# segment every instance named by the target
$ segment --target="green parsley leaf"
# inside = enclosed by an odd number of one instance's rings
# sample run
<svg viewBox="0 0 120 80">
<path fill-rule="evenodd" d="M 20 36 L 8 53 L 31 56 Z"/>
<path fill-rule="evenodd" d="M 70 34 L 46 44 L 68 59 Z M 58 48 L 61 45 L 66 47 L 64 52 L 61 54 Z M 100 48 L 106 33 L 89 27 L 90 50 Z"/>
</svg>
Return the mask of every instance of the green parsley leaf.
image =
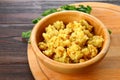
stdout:
<svg viewBox="0 0 120 80">
<path fill-rule="evenodd" d="M 109 28 L 108 30 L 109 34 L 112 34 L 112 32 Z"/>
<path fill-rule="evenodd" d="M 53 8 L 54 9 L 49 9 L 43 12 L 42 15 L 42 16 L 46 16 L 52 13 L 57 12 L 57 9 Z"/>
<path fill-rule="evenodd" d="M 22 32 L 22 40 L 23 42 L 27 42 L 30 43 L 30 40 L 29 39 L 31 34 L 31 30 L 24 32 Z"/>
<path fill-rule="evenodd" d="M 37 18 L 33 20 L 32 21 L 33 25 L 34 24 L 38 23 L 41 19 L 42 18 Z"/>
<path fill-rule="evenodd" d="M 22 38 L 30 38 L 31 32 L 31 30 L 24 32 L 22 32 Z"/>
<path fill-rule="evenodd" d="M 90 14 L 92 9 L 91 7 L 87 5 L 87 7 L 86 7 L 83 5 L 79 5 L 79 7 L 75 10 L 83 12 Z"/>
<path fill-rule="evenodd" d="M 59 7 L 63 10 L 76 10 L 76 7 L 72 5 L 66 5 Z"/>
<path fill-rule="evenodd" d="M 87 7 L 87 11 L 85 11 L 89 14 L 90 14 L 92 9 L 88 4 Z"/>
</svg>

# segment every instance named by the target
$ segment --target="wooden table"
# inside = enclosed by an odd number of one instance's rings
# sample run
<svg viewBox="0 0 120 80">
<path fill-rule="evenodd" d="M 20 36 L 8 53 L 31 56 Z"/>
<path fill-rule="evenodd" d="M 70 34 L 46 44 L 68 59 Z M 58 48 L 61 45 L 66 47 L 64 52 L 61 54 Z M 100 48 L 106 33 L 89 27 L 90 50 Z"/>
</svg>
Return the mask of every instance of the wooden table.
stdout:
<svg viewBox="0 0 120 80">
<path fill-rule="evenodd" d="M 0 0 L 0 80 L 34 80 L 33 76 L 32 75 L 28 64 L 27 53 L 27 44 L 22 42 L 21 39 L 21 33 L 24 31 L 31 30 L 34 25 L 31 23 L 32 19 L 36 18 L 45 10 L 49 8 L 56 8 L 62 5 L 73 3 L 78 3 L 84 1 L 99 1 L 104 2 L 111 3 L 115 4 L 120 5 L 120 1 L 118 0 L 65 0 L 67 1 L 63 0 Z M 119 73 L 118 75 L 120 75 Z M 115 78 L 114 80 L 116 80 Z"/>
</svg>

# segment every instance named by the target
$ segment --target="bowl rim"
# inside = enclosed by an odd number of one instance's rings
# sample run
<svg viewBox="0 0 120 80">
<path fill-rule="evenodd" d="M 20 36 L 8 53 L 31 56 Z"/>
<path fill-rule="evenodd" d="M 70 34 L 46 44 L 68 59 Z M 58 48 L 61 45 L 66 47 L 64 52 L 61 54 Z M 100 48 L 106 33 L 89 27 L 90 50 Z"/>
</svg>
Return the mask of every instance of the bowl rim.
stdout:
<svg viewBox="0 0 120 80">
<path fill-rule="evenodd" d="M 90 65 L 102 59 L 106 54 L 108 50 L 110 42 L 110 37 L 106 27 L 105 26 L 101 21 L 94 16 L 91 15 L 86 13 L 75 11 L 62 11 L 60 12 L 56 12 L 44 17 L 44 18 L 39 21 L 34 27 L 32 31 L 30 39 L 33 50 L 40 60 L 41 60 L 47 63 L 47 64 L 56 65 L 57 67 L 66 68 L 71 68 L 69 69 L 74 68 L 82 68 Z M 36 34 L 37 31 L 35 30 L 38 30 L 39 26 L 40 25 L 46 20 L 55 15 L 68 13 L 72 13 L 71 12 L 76 14 L 80 14 L 85 15 L 90 18 L 95 20 L 96 23 L 99 23 L 104 31 L 105 35 L 104 33 L 106 39 L 105 40 L 103 47 L 103 49 L 93 58 L 89 60 L 82 63 L 69 63 L 71 64 L 67 63 L 64 63 L 53 60 L 43 54 L 39 49 L 36 40 L 35 42 L 36 38 L 35 39 L 37 32 Z"/>
</svg>

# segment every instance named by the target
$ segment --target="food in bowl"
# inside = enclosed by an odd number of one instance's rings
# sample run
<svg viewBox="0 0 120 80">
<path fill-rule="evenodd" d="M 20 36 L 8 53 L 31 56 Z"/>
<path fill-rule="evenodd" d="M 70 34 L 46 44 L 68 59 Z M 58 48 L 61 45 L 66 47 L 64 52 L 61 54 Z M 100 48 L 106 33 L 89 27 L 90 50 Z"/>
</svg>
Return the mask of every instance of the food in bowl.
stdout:
<svg viewBox="0 0 120 80">
<path fill-rule="evenodd" d="M 57 12 L 49 15 L 40 20 L 35 26 L 32 31 L 30 39 L 31 43 L 31 46 L 35 55 L 36 55 L 36 57 L 40 63 L 41 66 L 42 64 L 49 69 L 53 71 L 55 71 L 63 73 L 74 73 L 81 72 L 85 70 L 91 69 L 92 66 L 94 66 L 100 62 L 105 56 L 106 55 L 109 48 L 110 42 L 110 37 L 108 31 L 106 27 L 100 20 L 95 17 L 91 15 L 76 11 L 65 11 L 61 12 Z M 98 48 L 98 52 L 96 56 L 92 58 L 87 61 L 79 63 L 65 63 L 56 61 L 52 59 L 51 60 L 52 55 L 50 58 L 44 55 L 43 50 L 40 50 L 39 45 L 38 47 L 39 42 L 44 42 L 44 40 L 42 34 L 47 32 L 45 30 L 45 29 L 49 24 L 53 25 L 54 22 L 59 21 L 57 20 L 62 21 L 63 21 L 63 22 L 65 26 L 69 23 L 71 22 L 71 23 L 75 21 L 79 22 L 81 20 L 86 20 L 89 25 L 93 26 L 93 31 L 92 31 L 94 35 L 98 35 L 102 37 L 104 40 L 102 44 L 102 47 L 100 48 Z"/>
<path fill-rule="evenodd" d="M 104 41 L 103 36 L 97 35 L 94 32 L 94 26 L 93 26 L 86 21 L 87 20 L 81 19 L 80 21 L 76 21 L 70 22 L 66 24 L 62 21 L 57 21 L 52 24 L 50 24 L 45 28 L 45 32 L 43 33 L 42 34 L 44 40 L 38 43 L 38 46 L 39 48 L 42 52 L 44 54 L 48 57 L 56 61 L 66 63 L 79 63 L 87 61 L 95 57 L 100 51 L 102 47 Z"/>
</svg>

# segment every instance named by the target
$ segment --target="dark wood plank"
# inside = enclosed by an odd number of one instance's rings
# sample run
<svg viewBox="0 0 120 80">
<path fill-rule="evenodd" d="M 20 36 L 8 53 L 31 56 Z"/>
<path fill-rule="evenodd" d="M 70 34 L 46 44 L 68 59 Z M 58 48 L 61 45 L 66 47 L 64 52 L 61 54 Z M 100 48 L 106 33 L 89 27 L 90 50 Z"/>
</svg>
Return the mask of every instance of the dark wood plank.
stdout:
<svg viewBox="0 0 120 80">
<path fill-rule="evenodd" d="M 32 29 L 33 25 L 34 24 L 0 24 L 0 80 L 31 80 L 35 79 L 33 78 L 30 70 L 28 65 L 27 52 L 27 44 L 22 42 L 21 39 L 21 35 L 22 31 L 26 31 L 30 29 Z"/>
<path fill-rule="evenodd" d="M 33 25 L 34 24 L 13 24 L 9 25 L 5 24 L 1 24 L 0 27 L 0 64 L 3 63 L 3 64 L 8 63 L 12 63 L 9 61 L 16 62 L 14 63 L 21 61 L 21 63 L 25 62 L 23 60 L 27 61 L 27 60 L 26 56 L 27 58 L 26 52 L 27 44 L 23 43 L 21 39 L 21 34 L 24 30 L 25 31 L 32 29 Z M 6 59 L 7 60 L 4 60 L 4 56 Z"/>
<path fill-rule="evenodd" d="M 110 3 L 115 4 L 120 4 L 120 1 L 118 0 L 64 0 L 66 1 L 62 0 L 58 1 L 59 0 L 5 0 L 5 1 L 3 0 L 1 1 L 0 2 L 0 23 L 14 23 L 12 24 L 19 23 L 31 23 L 32 19 L 36 18 L 45 10 L 51 8 L 57 8 L 62 5 L 75 3 L 79 3 L 85 1 L 97 1 Z"/>
<path fill-rule="evenodd" d="M 30 72 L 28 64 L 18 64 L 14 65 L 10 64 L 11 65 L 0 65 L 0 80 L 34 80 L 34 78 L 32 76 L 31 72 Z"/>
</svg>

